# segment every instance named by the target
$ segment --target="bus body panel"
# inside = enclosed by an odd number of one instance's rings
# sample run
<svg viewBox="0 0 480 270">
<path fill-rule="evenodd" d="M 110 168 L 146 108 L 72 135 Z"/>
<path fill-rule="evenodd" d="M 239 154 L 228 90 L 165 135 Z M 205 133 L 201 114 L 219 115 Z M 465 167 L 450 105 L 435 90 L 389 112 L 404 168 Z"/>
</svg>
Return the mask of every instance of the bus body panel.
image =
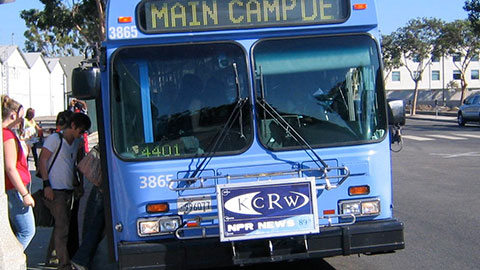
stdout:
<svg viewBox="0 0 480 270">
<path fill-rule="evenodd" d="M 168 169 L 161 166 L 162 161 L 156 161 L 134 164 L 115 159 L 109 167 L 111 168 L 110 175 L 115 175 L 114 180 L 117 184 L 111 185 L 113 217 L 114 224 L 121 223 L 124 229 L 121 233 L 114 232 L 119 241 L 141 241 L 142 237 L 138 237 L 135 225 L 139 217 L 148 216 L 146 212 L 146 204 L 153 202 L 168 202 L 171 210 L 175 211 L 178 197 L 189 197 L 203 195 L 208 195 L 214 200 L 216 195 L 214 189 L 196 191 L 179 195 L 175 192 L 168 189 L 169 181 L 178 177 L 179 173 L 185 170 L 189 162 L 184 160 L 169 164 Z M 383 219 L 391 217 L 393 205 L 391 190 L 391 172 L 389 171 L 390 157 L 388 153 L 382 155 L 382 149 L 389 146 L 388 140 L 385 140 L 374 147 L 359 146 L 342 149 L 330 149 L 321 155 L 331 164 L 330 155 L 334 156 L 336 163 L 344 165 L 351 168 L 351 175 L 345 184 L 334 190 L 326 191 L 319 191 L 318 196 L 319 211 L 321 214 L 325 210 L 333 210 L 337 211 L 339 198 L 357 199 L 357 197 L 348 197 L 348 186 L 363 185 L 367 182 L 370 186 L 370 194 L 363 197 L 378 197 L 381 201 L 382 214 L 374 219 Z M 277 163 L 268 156 L 262 156 L 258 154 L 249 155 L 243 154 L 246 158 L 244 162 L 234 162 L 236 157 L 226 157 L 222 160 L 216 160 L 210 164 L 209 168 L 220 174 L 227 175 L 237 175 L 239 170 L 253 173 L 260 172 L 291 170 L 292 164 Z M 309 161 L 305 159 L 305 154 L 300 152 L 295 158 L 290 152 L 285 155 L 277 155 L 279 160 L 298 160 L 297 164 Z"/>
</svg>

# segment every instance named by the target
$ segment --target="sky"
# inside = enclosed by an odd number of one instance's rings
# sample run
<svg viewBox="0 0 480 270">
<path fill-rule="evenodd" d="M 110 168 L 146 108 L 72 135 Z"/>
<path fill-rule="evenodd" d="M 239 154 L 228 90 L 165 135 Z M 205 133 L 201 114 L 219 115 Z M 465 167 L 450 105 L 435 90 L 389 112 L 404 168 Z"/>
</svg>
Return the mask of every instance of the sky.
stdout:
<svg viewBox="0 0 480 270">
<path fill-rule="evenodd" d="M 410 19 L 421 17 L 429 17 L 441 19 L 447 22 L 453 21 L 457 19 L 467 19 L 467 12 L 463 10 L 465 0 L 377 0 L 378 12 L 379 28 L 382 34 L 389 34 L 401 27 L 405 26 Z M 33 8 L 43 9 L 43 4 L 38 0 L 16 0 L 14 3 L 0 4 L 0 45 L 17 45 L 21 48 L 24 48 L 24 43 L 25 39 L 23 34 L 26 29 L 25 23 L 20 17 L 20 11 Z"/>
</svg>

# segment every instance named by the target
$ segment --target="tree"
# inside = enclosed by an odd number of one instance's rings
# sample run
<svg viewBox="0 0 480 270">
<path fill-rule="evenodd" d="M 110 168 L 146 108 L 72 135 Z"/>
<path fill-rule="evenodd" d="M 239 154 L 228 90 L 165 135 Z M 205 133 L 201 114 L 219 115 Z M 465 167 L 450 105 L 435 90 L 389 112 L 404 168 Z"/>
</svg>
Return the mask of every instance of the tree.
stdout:
<svg viewBox="0 0 480 270">
<path fill-rule="evenodd" d="M 465 1 L 464 9 L 468 12 L 468 18 L 473 27 L 474 31 L 478 34 L 480 34 L 480 0 L 469 0 Z"/>
<path fill-rule="evenodd" d="M 431 62 L 431 58 L 435 42 L 440 33 L 444 21 L 433 18 L 417 18 L 409 21 L 405 27 L 400 28 L 394 33 L 396 37 L 395 39 L 401 49 L 404 63 L 408 63 L 407 59 L 412 61 L 414 66 L 405 65 L 410 75 L 415 84 L 414 94 L 411 114 L 415 116 L 418 96 L 418 85 L 424 71 Z"/>
<path fill-rule="evenodd" d="M 389 35 L 382 35 L 381 43 L 381 47 L 383 59 L 384 77 L 384 84 L 386 79 L 393 69 L 399 68 L 404 65 L 401 60 L 402 52 L 400 48 L 397 44 L 395 34 L 393 33 Z"/>
<path fill-rule="evenodd" d="M 27 39 L 25 46 L 27 51 L 39 51 L 48 56 L 63 56 L 74 55 L 76 51 L 83 50 L 86 46 L 96 44 L 102 41 L 105 35 L 105 2 L 102 0 L 39 0 L 45 5 L 43 10 L 31 9 L 21 11 L 21 18 L 24 19 L 28 29 L 24 34 Z"/>
<path fill-rule="evenodd" d="M 467 81 L 466 72 L 473 58 L 478 58 L 480 51 L 480 37 L 474 32 L 475 30 L 468 20 L 457 20 L 453 22 L 445 24 L 442 29 L 441 33 L 435 44 L 435 54 L 459 57 L 459 61 L 454 61 L 454 64 L 460 72 L 460 81 L 461 91 L 460 106 L 464 101 L 468 84 Z"/>
</svg>

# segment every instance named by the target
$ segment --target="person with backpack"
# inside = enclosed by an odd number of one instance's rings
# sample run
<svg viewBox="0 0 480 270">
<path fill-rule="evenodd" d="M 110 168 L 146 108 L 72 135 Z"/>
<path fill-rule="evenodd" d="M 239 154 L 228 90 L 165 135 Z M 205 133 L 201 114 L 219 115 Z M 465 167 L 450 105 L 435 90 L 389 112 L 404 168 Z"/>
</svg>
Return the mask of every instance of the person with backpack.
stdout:
<svg viewBox="0 0 480 270">
<path fill-rule="evenodd" d="M 69 120 L 67 126 L 62 133 L 54 133 L 47 137 L 44 143 L 39 159 L 40 174 L 43 180 L 45 203 L 54 218 L 55 222 L 53 233 L 54 245 L 59 262 L 58 269 L 62 270 L 67 269 L 71 270 L 70 261 L 70 255 L 67 248 L 71 215 L 71 207 L 75 198 L 74 189 L 83 187 L 83 183 L 75 183 L 76 175 L 75 168 L 78 156 L 78 162 L 84 155 L 83 133 L 91 127 L 91 122 L 88 116 L 82 113 L 74 113 Z"/>
</svg>

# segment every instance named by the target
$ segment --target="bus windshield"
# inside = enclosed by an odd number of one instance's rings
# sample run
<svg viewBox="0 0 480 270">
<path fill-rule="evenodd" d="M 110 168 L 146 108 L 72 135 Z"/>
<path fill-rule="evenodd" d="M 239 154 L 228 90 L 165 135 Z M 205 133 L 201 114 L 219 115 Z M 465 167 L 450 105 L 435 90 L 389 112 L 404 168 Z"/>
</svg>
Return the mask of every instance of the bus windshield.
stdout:
<svg viewBox="0 0 480 270">
<path fill-rule="evenodd" d="M 240 46 L 232 43 L 217 43 L 213 44 L 204 44 L 125 48 L 120 50 L 114 55 L 112 69 L 112 127 L 114 147 L 117 153 L 125 159 L 145 158 L 175 158 L 239 152 L 247 147 L 253 137 L 251 125 L 251 107 L 249 102 L 248 77 L 245 52 Z"/>
<path fill-rule="evenodd" d="M 354 36 L 341 36 L 273 39 L 258 42 L 253 49 L 253 58 L 255 62 L 256 85 L 257 105 L 257 124 L 259 128 L 259 138 L 262 144 L 271 150 L 282 150 L 303 147 L 288 129 L 293 128 L 311 147 L 321 147 L 363 143 L 383 138 L 386 133 L 385 101 L 382 89 L 382 80 L 377 46 L 373 39 L 366 35 L 356 35 Z M 268 104 L 290 125 L 282 128 L 277 116 L 260 106 L 261 102 Z"/>
</svg>

